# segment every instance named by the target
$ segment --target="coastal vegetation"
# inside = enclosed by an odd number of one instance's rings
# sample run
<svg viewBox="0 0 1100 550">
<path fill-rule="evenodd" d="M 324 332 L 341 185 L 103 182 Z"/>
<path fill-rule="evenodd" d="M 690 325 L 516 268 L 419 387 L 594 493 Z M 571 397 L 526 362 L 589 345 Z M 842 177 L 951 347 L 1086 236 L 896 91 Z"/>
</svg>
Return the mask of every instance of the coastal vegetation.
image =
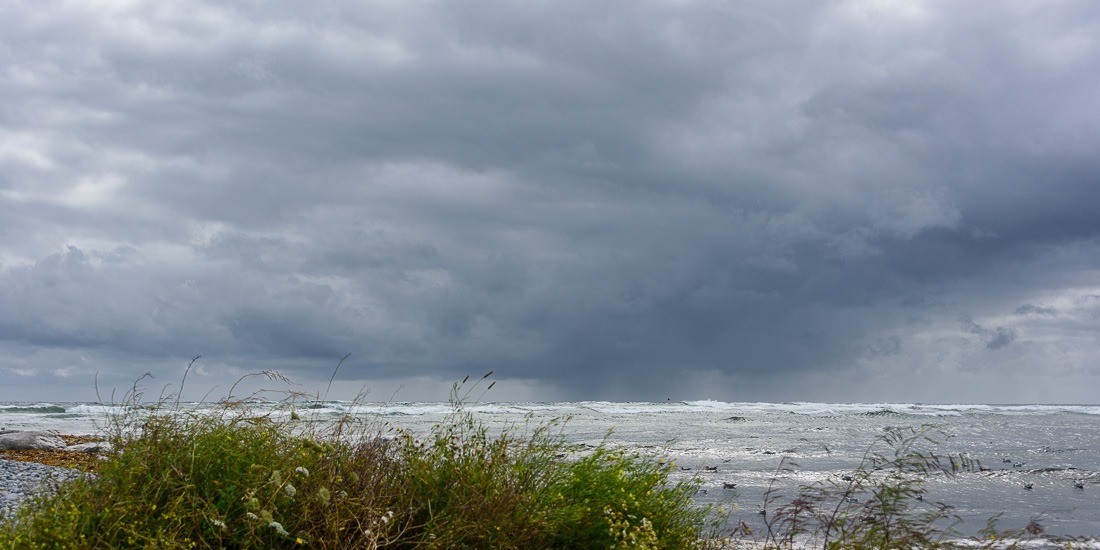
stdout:
<svg viewBox="0 0 1100 550">
<path fill-rule="evenodd" d="M 462 548 L 522 549 L 859 548 L 1010 548 L 1042 533 L 1036 523 L 1018 532 L 998 532 L 992 523 L 979 537 L 964 540 L 953 532 L 956 519 L 948 505 L 924 502 L 923 480 L 976 466 L 961 458 L 937 456 L 923 444 L 932 442 L 925 430 L 891 430 L 869 448 L 863 463 L 850 475 L 803 487 L 789 498 L 770 491 L 763 511 L 765 530 L 730 524 L 722 509 L 694 501 L 702 481 L 675 475 L 678 466 L 658 453 L 619 449 L 611 445 L 579 446 L 566 438 L 567 418 L 525 423 L 491 431 L 463 406 L 489 376 L 453 385 L 453 414 L 423 435 L 375 420 L 352 416 L 317 423 L 291 394 L 278 416 L 268 407 L 259 415 L 248 399 L 224 399 L 216 409 L 197 412 L 181 404 L 177 395 L 146 405 L 136 383 L 101 433 L 112 449 L 88 476 L 60 484 L 26 501 L 12 516 L 0 518 L 0 549 L 191 548 L 443 549 Z M 264 372 L 272 380 L 283 380 L 277 373 Z M 780 470 L 797 468 L 785 460 Z"/>
<path fill-rule="evenodd" d="M 62 484 L 27 501 L 13 517 L 0 519 L 1 547 L 18 549 L 155 548 L 367 548 L 715 548 L 711 510 L 693 504 L 697 480 L 672 481 L 673 464 L 651 456 L 601 445 L 586 449 L 567 442 L 560 421 L 514 426 L 493 435 L 463 408 L 463 400 L 479 382 L 455 385 L 452 395 L 454 413 L 424 437 L 379 423 L 348 417 L 333 423 L 314 423 L 293 408 L 288 416 L 254 415 L 246 400 L 225 400 L 216 413 L 194 414 L 168 399 L 155 406 L 142 405 L 136 384 L 121 412 L 103 430 L 112 451 L 90 476 Z"/>
<path fill-rule="evenodd" d="M 935 476 L 953 477 L 963 470 L 980 471 L 981 464 L 964 456 L 939 455 L 934 450 L 938 445 L 934 429 L 925 426 L 917 428 L 890 427 L 866 449 L 861 464 L 848 474 L 801 486 L 789 500 L 770 488 L 765 494 L 766 531 L 758 542 L 758 547 L 780 549 L 809 548 L 836 549 L 946 549 L 969 548 L 1005 549 L 1022 547 L 1042 537 L 1044 529 L 1036 520 L 1019 530 L 998 530 L 996 518 L 991 518 L 975 538 L 965 539 L 955 530 L 963 522 L 951 505 L 941 502 L 925 502 L 926 481 Z M 1072 547 L 1072 541 L 1049 537 L 1042 539 L 1043 548 Z M 798 465 L 784 458 L 779 465 L 780 473 L 796 471 Z"/>
</svg>

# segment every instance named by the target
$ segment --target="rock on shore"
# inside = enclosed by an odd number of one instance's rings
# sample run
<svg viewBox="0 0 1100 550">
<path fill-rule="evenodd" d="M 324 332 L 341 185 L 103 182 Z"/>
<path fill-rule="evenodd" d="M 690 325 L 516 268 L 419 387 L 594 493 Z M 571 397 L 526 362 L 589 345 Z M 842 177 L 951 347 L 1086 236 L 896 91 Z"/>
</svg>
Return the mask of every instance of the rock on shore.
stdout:
<svg viewBox="0 0 1100 550">
<path fill-rule="evenodd" d="M 66 448 L 66 444 L 59 434 L 45 431 L 0 431 L 0 450 L 57 450 Z"/>
</svg>

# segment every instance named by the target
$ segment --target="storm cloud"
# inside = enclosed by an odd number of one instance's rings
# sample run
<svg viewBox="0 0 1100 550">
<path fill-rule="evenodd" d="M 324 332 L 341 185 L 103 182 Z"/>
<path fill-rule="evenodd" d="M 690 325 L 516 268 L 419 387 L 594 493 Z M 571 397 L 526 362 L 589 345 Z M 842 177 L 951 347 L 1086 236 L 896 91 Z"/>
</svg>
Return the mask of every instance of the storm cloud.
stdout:
<svg viewBox="0 0 1100 550">
<path fill-rule="evenodd" d="M 349 398 L 365 387 L 377 398 L 442 400 L 451 381 L 493 370 L 499 382 L 491 399 L 1095 402 L 1100 362 L 1100 6 L 1087 0 L 1046 2 L 853 0 L 816 3 L 763 1 L 341 2 L 256 6 L 192 1 L 7 3 L 0 10 L 0 400 L 92 399 L 94 387 L 125 387 L 148 370 L 165 383 L 177 381 L 191 357 L 203 355 L 187 384 L 206 389 L 263 369 L 278 370 L 308 389 L 323 388 L 343 355 L 333 397 Z"/>
</svg>

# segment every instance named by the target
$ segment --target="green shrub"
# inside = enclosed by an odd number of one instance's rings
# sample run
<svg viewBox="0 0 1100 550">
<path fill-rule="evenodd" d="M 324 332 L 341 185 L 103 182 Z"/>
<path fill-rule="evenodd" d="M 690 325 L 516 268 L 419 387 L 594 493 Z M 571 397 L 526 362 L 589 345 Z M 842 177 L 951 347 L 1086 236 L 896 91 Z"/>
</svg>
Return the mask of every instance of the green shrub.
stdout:
<svg viewBox="0 0 1100 550">
<path fill-rule="evenodd" d="M 702 544 L 708 511 L 692 505 L 691 498 L 699 491 L 698 479 L 669 484 L 669 476 L 675 465 L 636 453 L 611 450 L 605 447 L 598 447 L 588 455 L 568 465 L 547 493 L 554 503 L 551 509 L 558 525 L 553 534 L 553 548 L 585 548 L 585 542 L 600 548 L 692 548 Z"/>
<path fill-rule="evenodd" d="M 411 537 L 426 548 L 692 548 L 706 545 L 708 508 L 696 506 L 690 499 L 698 490 L 698 481 L 670 482 L 671 465 L 640 454 L 617 452 L 603 445 L 582 453 L 546 424 L 520 437 L 506 432 L 493 438 L 469 415 L 462 415 L 453 422 L 438 425 L 425 443 L 408 434 L 402 434 L 402 485 L 407 491 L 405 504 L 412 520 Z"/>
<path fill-rule="evenodd" d="M 670 482 L 671 468 L 651 457 L 614 451 L 605 445 L 583 452 L 566 442 L 559 420 L 533 427 L 515 426 L 494 437 L 462 407 L 458 384 L 452 396 L 456 412 L 421 441 L 411 433 L 344 419 L 322 434 L 295 415 L 284 422 L 253 414 L 244 402 L 226 402 L 214 412 L 193 413 L 164 399 L 159 406 L 138 405 L 136 385 L 127 412 L 112 419 L 104 434 L 115 450 L 93 476 L 58 485 L 56 490 L 28 500 L 13 517 L 0 519 L 0 547 L 18 549 L 160 548 L 334 548 L 688 548 L 705 546 L 707 510 L 691 503 L 698 482 Z"/>
<path fill-rule="evenodd" d="M 361 488 L 386 468 L 386 448 L 368 440 L 355 445 L 340 445 L 289 435 L 284 427 L 263 418 L 216 416 L 182 417 L 156 413 L 146 417 L 139 432 L 129 439 L 112 441 L 118 451 L 97 469 L 96 476 L 60 486 L 55 494 L 30 501 L 8 527 L 11 548 L 273 548 L 306 545 L 317 548 L 354 547 L 361 518 L 384 513 L 385 491 L 349 492 L 342 482 L 345 470 L 358 472 L 352 488 Z M 382 540 L 389 534 L 382 530 L 375 535 Z"/>
</svg>

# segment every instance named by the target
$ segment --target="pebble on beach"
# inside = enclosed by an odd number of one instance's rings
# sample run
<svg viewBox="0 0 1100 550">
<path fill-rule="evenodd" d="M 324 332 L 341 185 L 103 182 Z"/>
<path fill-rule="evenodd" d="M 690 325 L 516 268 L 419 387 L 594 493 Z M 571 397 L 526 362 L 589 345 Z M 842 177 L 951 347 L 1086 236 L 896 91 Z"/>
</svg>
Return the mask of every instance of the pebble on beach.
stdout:
<svg viewBox="0 0 1100 550">
<path fill-rule="evenodd" d="M 45 432 L 25 432 L 3 431 L 0 435 L 6 436 L 0 446 L 0 513 L 9 514 L 23 501 L 40 490 L 47 489 L 55 482 L 75 478 L 93 470 L 101 455 L 107 448 L 106 443 L 93 436 L 71 436 Z"/>
<path fill-rule="evenodd" d="M 53 482 L 76 478 L 85 474 L 79 470 L 69 468 L 52 466 L 31 462 L 0 459 L 0 514 L 10 514 L 26 499 L 40 491 L 49 489 Z"/>
</svg>

